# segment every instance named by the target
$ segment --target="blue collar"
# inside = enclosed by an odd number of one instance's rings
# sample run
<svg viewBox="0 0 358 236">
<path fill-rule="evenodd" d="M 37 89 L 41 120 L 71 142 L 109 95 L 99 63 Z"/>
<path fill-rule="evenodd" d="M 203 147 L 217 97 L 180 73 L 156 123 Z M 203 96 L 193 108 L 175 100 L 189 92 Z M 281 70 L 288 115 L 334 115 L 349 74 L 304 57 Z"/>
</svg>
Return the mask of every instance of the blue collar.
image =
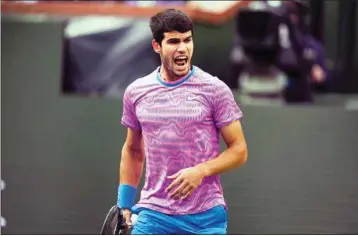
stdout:
<svg viewBox="0 0 358 236">
<path fill-rule="evenodd" d="M 160 78 L 159 71 L 160 73 L 160 68 L 159 66 L 159 70 L 158 70 L 156 78 L 157 78 L 158 82 L 164 86 L 169 87 L 173 87 L 178 86 L 185 82 L 186 81 L 194 74 L 195 68 L 196 67 L 192 66 L 191 70 L 188 75 L 184 76 L 186 77 L 181 79 L 177 82 L 175 83 L 168 83 L 164 81 Z"/>
</svg>

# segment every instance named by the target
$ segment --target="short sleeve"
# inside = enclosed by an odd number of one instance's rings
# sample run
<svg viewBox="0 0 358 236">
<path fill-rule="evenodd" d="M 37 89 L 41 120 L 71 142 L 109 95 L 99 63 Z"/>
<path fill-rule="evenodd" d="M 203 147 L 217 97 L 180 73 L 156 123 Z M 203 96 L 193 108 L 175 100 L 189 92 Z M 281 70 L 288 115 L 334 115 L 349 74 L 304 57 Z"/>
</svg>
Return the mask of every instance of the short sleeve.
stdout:
<svg viewBox="0 0 358 236">
<path fill-rule="evenodd" d="M 220 81 L 216 86 L 214 95 L 213 108 L 213 116 L 215 125 L 217 128 L 221 128 L 230 124 L 234 121 L 239 120 L 243 115 L 241 110 L 235 100 L 232 92 L 230 89 L 224 82 Z"/>
<path fill-rule="evenodd" d="M 121 124 L 128 128 L 135 130 L 141 130 L 141 126 L 139 121 L 136 115 L 135 106 L 133 99 L 133 98 L 131 95 L 131 89 L 128 87 L 125 92 L 123 98 L 123 112 L 121 122 Z"/>
</svg>

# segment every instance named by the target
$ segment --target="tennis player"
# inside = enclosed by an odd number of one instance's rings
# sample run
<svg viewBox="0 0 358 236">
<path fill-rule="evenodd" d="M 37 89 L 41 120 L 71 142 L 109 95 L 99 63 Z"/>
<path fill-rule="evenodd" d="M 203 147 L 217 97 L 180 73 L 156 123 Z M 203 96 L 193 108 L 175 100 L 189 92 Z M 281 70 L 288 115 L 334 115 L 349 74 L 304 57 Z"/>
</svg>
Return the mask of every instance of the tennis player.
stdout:
<svg viewBox="0 0 358 236">
<path fill-rule="evenodd" d="M 191 64 L 194 49 L 192 21 L 181 11 L 168 9 L 153 16 L 150 20 L 150 26 L 153 36 L 152 44 L 154 51 L 160 55 L 161 65 L 154 71 L 148 75 L 135 81 L 126 88 L 123 100 L 123 114 L 121 122 L 129 130 L 122 151 L 120 170 L 120 183 L 118 189 L 118 204 L 123 210 L 127 225 L 132 225 L 131 213 L 139 214 L 131 234 L 227 234 L 227 207 L 223 194 L 219 174 L 241 167 L 247 160 L 247 148 L 240 121 L 242 112 L 235 101 L 232 93 L 228 86 L 220 80 Z M 146 160 L 145 182 L 141 191 L 139 203 L 134 205 L 137 188 L 143 172 L 144 160 Z M 220 154 L 219 135 L 220 133 L 227 146 L 226 150 Z"/>
</svg>

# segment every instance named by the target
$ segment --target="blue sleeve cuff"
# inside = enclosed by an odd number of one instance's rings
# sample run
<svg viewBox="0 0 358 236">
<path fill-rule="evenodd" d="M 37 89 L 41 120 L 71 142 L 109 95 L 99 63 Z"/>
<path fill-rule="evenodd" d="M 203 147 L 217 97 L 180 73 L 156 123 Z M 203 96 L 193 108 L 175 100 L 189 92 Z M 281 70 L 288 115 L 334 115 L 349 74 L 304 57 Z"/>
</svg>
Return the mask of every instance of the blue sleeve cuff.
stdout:
<svg viewBox="0 0 358 236">
<path fill-rule="evenodd" d="M 130 185 L 124 184 L 122 184 L 118 186 L 118 193 L 117 204 L 120 208 L 125 209 L 130 209 L 133 207 L 136 195 L 137 189 L 134 187 Z"/>
</svg>

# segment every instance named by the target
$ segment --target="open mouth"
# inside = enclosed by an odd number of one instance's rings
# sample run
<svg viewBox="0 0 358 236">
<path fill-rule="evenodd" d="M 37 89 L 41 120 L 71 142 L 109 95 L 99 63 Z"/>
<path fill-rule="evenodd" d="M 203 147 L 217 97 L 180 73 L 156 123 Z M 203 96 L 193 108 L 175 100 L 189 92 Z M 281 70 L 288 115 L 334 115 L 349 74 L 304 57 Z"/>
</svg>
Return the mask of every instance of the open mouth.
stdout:
<svg viewBox="0 0 358 236">
<path fill-rule="evenodd" d="M 188 61 L 188 57 L 186 56 L 179 56 L 175 58 L 174 61 L 176 65 L 180 67 L 184 67 L 187 63 Z"/>
</svg>

